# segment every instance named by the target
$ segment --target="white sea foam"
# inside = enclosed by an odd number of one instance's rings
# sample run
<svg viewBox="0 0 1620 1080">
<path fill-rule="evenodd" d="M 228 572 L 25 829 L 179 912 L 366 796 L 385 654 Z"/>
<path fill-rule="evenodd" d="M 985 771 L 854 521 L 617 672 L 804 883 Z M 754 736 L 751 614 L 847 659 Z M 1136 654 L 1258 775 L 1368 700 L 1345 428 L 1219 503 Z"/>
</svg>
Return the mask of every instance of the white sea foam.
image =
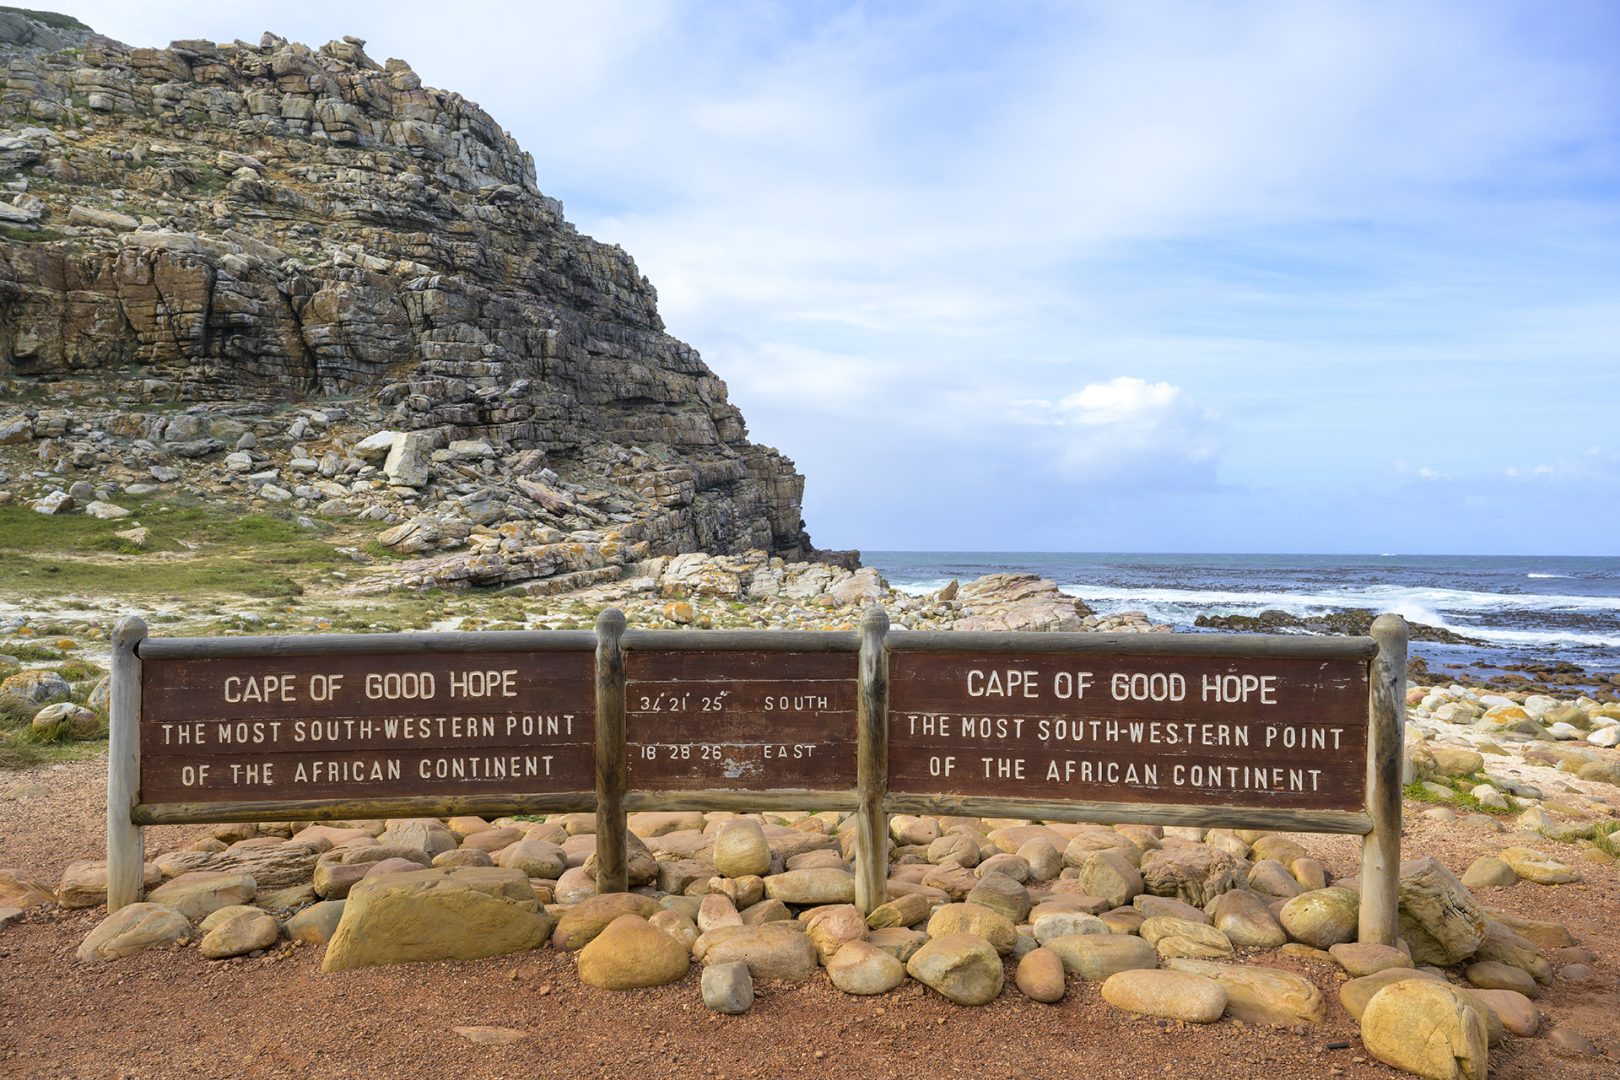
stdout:
<svg viewBox="0 0 1620 1080">
<path fill-rule="evenodd" d="M 1505 611 L 1569 613 L 1599 615 L 1620 612 L 1620 598 L 1553 595 L 1505 594 L 1446 589 L 1375 586 L 1303 593 L 1287 592 L 1078 586 L 1063 591 L 1081 597 L 1102 615 L 1127 610 L 1142 610 L 1154 621 L 1189 626 L 1198 615 L 1256 615 L 1265 610 L 1280 610 L 1298 617 L 1318 616 L 1354 607 L 1398 613 L 1411 621 L 1503 645 L 1574 646 L 1609 648 L 1620 646 L 1620 635 L 1557 629 L 1501 629 L 1477 625 L 1479 616 Z"/>
<path fill-rule="evenodd" d="M 1141 604 L 1166 604 L 1205 609 L 1227 606 L 1243 609 L 1226 613 L 1250 613 L 1274 608 L 1305 617 L 1353 607 L 1399 612 L 1415 621 L 1426 621 L 1422 616 L 1438 617 L 1439 612 L 1469 613 L 1510 610 L 1579 613 L 1620 612 L 1620 597 L 1561 595 L 1510 594 L 1436 588 L 1377 586 L 1310 592 L 1215 590 L 1165 588 L 1127 588 L 1082 585 L 1065 587 L 1063 591 L 1091 602 L 1125 601 Z"/>
<path fill-rule="evenodd" d="M 1548 573 L 1529 572 L 1525 575 L 1529 579 L 1569 579 L 1573 575 Z"/>
<path fill-rule="evenodd" d="M 907 582 L 890 582 L 891 586 L 898 592 L 916 596 L 925 596 L 936 592 L 948 585 L 952 578 L 936 578 Z"/>
</svg>

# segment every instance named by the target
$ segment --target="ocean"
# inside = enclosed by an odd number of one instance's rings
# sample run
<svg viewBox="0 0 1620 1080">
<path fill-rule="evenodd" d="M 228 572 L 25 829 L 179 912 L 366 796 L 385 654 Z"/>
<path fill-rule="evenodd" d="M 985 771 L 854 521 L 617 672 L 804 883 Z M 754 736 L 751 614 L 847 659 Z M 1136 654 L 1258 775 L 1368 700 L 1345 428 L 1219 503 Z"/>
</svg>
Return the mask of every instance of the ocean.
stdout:
<svg viewBox="0 0 1620 1080">
<path fill-rule="evenodd" d="M 1137 609 L 1180 630 L 1191 630 L 1197 615 L 1253 615 L 1272 608 L 1308 617 L 1357 607 L 1402 614 L 1409 620 L 1447 629 L 1484 642 L 1480 647 L 1414 642 L 1411 652 L 1434 663 L 1477 666 L 1568 661 L 1594 672 L 1620 672 L 1620 557 L 1073 553 L 868 551 L 861 556 L 899 589 L 920 594 L 936 590 L 954 578 L 965 580 L 996 572 L 1031 572 L 1049 578 L 1102 614 Z"/>
</svg>

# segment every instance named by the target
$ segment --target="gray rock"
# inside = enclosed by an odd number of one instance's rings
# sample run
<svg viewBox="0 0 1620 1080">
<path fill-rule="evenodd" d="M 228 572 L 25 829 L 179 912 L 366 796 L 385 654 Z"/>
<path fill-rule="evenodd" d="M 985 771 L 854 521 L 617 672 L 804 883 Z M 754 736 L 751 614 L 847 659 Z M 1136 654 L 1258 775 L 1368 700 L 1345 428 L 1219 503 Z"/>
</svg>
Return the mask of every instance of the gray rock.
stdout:
<svg viewBox="0 0 1620 1080">
<path fill-rule="evenodd" d="M 730 1015 L 745 1013 L 752 1006 L 754 998 L 753 978 L 746 963 L 738 961 L 709 965 L 704 969 L 701 979 L 701 989 L 704 1005 L 712 1011 Z"/>
</svg>

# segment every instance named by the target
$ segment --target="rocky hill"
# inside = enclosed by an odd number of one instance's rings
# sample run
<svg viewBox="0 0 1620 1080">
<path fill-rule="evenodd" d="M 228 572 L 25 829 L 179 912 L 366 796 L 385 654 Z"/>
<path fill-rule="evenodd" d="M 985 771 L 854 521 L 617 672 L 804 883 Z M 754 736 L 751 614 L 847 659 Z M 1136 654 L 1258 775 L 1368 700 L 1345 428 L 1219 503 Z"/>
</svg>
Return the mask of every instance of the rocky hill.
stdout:
<svg viewBox="0 0 1620 1080">
<path fill-rule="evenodd" d="M 749 442 L 743 416 L 695 350 L 664 332 L 653 287 L 624 250 L 580 234 L 538 187 L 533 160 L 486 112 L 457 94 L 425 87 L 404 60 L 374 61 L 353 36 L 312 49 L 267 33 L 257 43 L 178 41 L 165 48 L 134 48 L 92 33 L 69 18 L 0 10 L 0 450 L 0 496 L 57 509 L 174 492 L 369 526 L 395 550 L 445 562 L 416 570 L 413 580 L 505 584 L 573 574 L 604 576 L 637 559 L 699 550 L 816 559 L 800 515 L 804 480 L 778 451 Z"/>
</svg>

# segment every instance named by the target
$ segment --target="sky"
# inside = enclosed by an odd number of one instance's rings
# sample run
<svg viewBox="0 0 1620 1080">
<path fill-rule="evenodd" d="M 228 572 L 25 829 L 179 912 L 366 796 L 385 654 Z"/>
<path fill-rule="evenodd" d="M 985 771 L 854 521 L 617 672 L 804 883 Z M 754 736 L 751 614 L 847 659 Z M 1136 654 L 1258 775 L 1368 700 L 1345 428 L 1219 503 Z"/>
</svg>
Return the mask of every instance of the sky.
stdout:
<svg viewBox="0 0 1620 1080">
<path fill-rule="evenodd" d="M 96 0 L 65 8 L 101 32 L 138 46 L 196 37 L 255 41 L 264 29 L 313 45 L 354 33 L 374 58 L 404 57 L 427 82 L 478 101 L 534 155 L 540 186 L 583 232 L 624 247 L 658 289 L 664 321 L 725 379 L 756 440 L 782 449 L 807 477 L 805 518 L 818 547 L 862 549 L 1620 554 L 1620 17 L 1607 0 L 1540 2 L 887 3 L 636 0 L 523 4 L 343 3 Z"/>
</svg>

